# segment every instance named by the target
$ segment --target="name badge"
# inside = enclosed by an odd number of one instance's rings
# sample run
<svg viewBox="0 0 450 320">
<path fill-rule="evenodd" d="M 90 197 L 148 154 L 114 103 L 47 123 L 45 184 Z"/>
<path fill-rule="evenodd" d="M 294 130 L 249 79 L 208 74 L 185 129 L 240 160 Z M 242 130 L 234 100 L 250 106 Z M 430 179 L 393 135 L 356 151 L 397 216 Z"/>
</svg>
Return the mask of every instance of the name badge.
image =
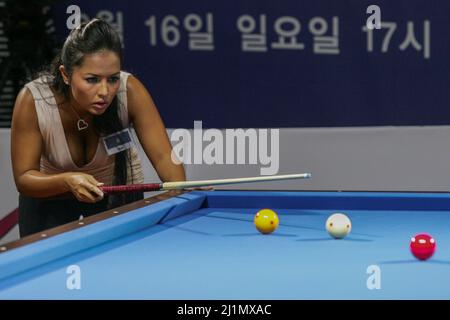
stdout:
<svg viewBox="0 0 450 320">
<path fill-rule="evenodd" d="M 104 137 L 102 139 L 106 150 L 109 156 L 130 148 L 135 145 L 132 138 L 131 132 L 128 127 L 126 129 Z"/>
</svg>

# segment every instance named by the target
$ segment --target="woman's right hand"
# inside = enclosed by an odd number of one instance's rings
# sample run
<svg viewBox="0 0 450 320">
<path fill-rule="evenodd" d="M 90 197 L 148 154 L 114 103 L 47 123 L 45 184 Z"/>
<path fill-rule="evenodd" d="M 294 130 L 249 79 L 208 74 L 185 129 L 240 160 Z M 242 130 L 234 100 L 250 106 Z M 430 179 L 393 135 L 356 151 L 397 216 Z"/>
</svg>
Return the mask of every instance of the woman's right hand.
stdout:
<svg viewBox="0 0 450 320">
<path fill-rule="evenodd" d="M 99 182 L 91 175 L 79 172 L 64 173 L 64 181 L 69 190 L 80 202 L 93 203 L 100 201 L 103 199 L 104 194 L 98 187 L 104 184 Z"/>
</svg>

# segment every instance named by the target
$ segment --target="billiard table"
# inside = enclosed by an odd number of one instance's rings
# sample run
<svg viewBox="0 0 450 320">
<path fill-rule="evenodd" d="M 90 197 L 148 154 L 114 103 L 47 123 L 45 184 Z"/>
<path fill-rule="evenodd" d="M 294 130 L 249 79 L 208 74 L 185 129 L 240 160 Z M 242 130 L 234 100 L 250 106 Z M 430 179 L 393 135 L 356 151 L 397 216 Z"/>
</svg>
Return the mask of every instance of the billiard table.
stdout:
<svg viewBox="0 0 450 320">
<path fill-rule="evenodd" d="M 281 191 L 215 191 L 171 192 L 162 194 L 14 241 L 0 248 L 0 299 L 208 299 L 281 299 L 285 300 L 310 299 L 450 299 L 450 193 L 365 192 Z M 436 253 L 429 260 L 421 261 L 413 257 L 409 249 L 410 237 L 423 232 L 433 235 L 437 243 Z M 325 231 L 325 220 L 334 212 L 343 212 L 352 220 L 352 232 L 343 239 L 334 239 Z M 258 232 L 253 223 L 254 213 L 263 208 L 272 208 L 278 213 L 280 225 L 272 234 L 264 235 Z"/>
</svg>

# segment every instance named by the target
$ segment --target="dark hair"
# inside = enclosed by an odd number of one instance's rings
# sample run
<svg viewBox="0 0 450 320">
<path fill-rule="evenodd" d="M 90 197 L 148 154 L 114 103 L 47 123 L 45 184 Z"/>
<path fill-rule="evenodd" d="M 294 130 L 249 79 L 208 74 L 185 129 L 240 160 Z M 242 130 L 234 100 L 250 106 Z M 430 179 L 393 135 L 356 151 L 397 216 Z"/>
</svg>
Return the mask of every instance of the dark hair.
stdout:
<svg viewBox="0 0 450 320">
<path fill-rule="evenodd" d="M 59 54 L 56 56 L 47 72 L 50 76 L 50 84 L 57 93 L 60 93 L 68 101 L 70 94 L 70 86 L 66 84 L 60 72 L 59 67 L 63 64 L 67 74 L 71 77 L 73 72 L 74 67 L 78 67 L 82 65 L 86 55 L 98 52 L 102 50 L 107 50 L 116 53 L 122 62 L 122 46 L 121 41 L 116 31 L 105 21 L 98 19 L 93 19 L 72 30 L 66 40 Z M 103 114 L 99 116 L 95 116 L 93 120 L 93 126 L 100 136 L 104 136 L 124 129 L 119 117 L 119 102 L 117 96 L 112 100 L 111 104 Z M 114 179 L 113 184 L 118 185 L 127 184 L 128 166 L 132 171 L 131 160 L 129 149 L 115 154 Z M 110 206 L 115 207 L 135 200 L 133 194 L 116 196 L 110 198 Z"/>
</svg>

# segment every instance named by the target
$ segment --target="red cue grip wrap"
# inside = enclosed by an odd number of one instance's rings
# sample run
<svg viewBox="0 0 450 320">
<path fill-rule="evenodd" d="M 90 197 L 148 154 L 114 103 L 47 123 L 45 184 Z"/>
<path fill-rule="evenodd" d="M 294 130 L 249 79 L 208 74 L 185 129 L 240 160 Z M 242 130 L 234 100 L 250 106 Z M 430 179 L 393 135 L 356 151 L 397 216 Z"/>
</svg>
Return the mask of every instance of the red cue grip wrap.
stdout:
<svg viewBox="0 0 450 320">
<path fill-rule="evenodd" d="M 138 184 L 130 185 L 108 186 L 102 186 L 98 188 L 103 191 L 105 193 L 121 193 L 138 192 L 157 191 L 161 190 L 162 186 L 162 184 L 158 183 L 154 183 L 150 184 Z"/>
</svg>

